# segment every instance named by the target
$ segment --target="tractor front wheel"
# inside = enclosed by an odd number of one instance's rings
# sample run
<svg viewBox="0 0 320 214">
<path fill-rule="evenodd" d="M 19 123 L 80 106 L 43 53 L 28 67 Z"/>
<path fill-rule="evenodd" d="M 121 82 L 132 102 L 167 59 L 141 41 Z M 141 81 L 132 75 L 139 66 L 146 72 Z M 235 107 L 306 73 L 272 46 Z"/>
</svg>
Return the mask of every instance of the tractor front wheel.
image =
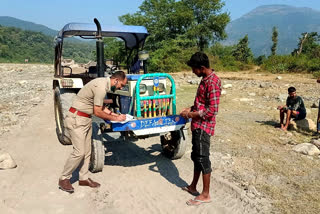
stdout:
<svg viewBox="0 0 320 214">
<path fill-rule="evenodd" d="M 177 159 L 181 158 L 184 154 L 186 150 L 187 144 L 187 130 L 185 129 L 180 130 L 172 131 L 160 137 L 161 139 L 161 144 L 163 152 L 164 155 L 171 159 Z"/>
</svg>

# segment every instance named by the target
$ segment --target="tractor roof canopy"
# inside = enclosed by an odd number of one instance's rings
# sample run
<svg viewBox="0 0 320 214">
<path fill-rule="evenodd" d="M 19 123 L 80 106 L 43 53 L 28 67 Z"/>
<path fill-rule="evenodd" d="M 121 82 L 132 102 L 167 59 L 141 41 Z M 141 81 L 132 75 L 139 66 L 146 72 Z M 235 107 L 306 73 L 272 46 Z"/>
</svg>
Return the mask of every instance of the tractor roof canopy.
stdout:
<svg viewBox="0 0 320 214">
<path fill-rule="evenodd" d="M 101 28 L 102 37 L 116 37 L 120 38 L 124 40 L 127 48 L 131 49 L 136 48 L 143 46 L 145 39 L 149 35 L 146 28 L 142 26 L 132 26 L 126 25 L 118 26 L 114 26 L 102 25 Z M 58 34 L 55 40 L 56 44 L 62 43 L 63 39 L 67 37 L 79 36 L 86 37 L 95 37 L 97 34 L 97 28 L 95 24 L 87 23 L 70 23 L 66 24 Z"/>
</svg>

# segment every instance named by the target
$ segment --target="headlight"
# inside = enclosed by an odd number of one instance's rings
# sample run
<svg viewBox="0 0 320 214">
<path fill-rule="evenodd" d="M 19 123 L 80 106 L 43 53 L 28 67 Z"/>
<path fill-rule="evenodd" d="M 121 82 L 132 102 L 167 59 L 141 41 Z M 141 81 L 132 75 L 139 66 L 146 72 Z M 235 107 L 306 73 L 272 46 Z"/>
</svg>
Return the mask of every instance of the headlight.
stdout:
<svg viewBox="0 0 320 214">
<path fill-rule="evenodd" d="M 129 85 L 127 84 L 120 90 L 125 91 L 129 91 Z"/>
<path fill-rule="evenodd" d="M 140 84 L 140 86 L 139 90 L 140 94 L 142 94 L 146 92 L 147 90 L 147 86 L 144 84 Z"/>
<path fill-rule="evenodd" d="M 165 87 L 163 83 L 159 83 L 159 92 L 161 92 L 165 91 Z"/>
</svg>

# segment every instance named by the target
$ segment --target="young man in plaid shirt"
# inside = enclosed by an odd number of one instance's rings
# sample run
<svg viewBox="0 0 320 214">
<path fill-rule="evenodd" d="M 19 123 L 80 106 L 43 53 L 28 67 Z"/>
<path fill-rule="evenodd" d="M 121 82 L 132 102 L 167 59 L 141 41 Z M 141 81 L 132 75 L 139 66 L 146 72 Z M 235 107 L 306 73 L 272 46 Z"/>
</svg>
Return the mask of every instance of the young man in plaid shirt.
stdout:
<svg viewBox="0 0 320 214">
<path fill-rule="evenodd" d="M 192 183 L 188 186 L 183 188 L 182 189 L 197 197 L 186 202 L 189 205 L 198 205 L 211 202 L 209 191 L 211 171 L 211 163 L 209 158 L 210 142 L 210 137 L 214 135 L 214 130 L 216 122 L 216 116 L 218 112 L 219 99 L 221 92 L 221 82 L 219 78 L 210 67 L 208 58 L 206 54 L 200 52 L 196 52 L 186 64 L 191 67 L 193 73 L 202 78 L 198 88 L 193 107 L 183 109 L 180 115 L 187 119 L 191 118 L 192 120 L 191 124 L 192 136 L 192 149 L 191 158 L 194 163 L 194 171 Z M 196 188 L 201 173 L 202 171 L 203 185 L 203 189 L 200 195 Z"/>
</svg>

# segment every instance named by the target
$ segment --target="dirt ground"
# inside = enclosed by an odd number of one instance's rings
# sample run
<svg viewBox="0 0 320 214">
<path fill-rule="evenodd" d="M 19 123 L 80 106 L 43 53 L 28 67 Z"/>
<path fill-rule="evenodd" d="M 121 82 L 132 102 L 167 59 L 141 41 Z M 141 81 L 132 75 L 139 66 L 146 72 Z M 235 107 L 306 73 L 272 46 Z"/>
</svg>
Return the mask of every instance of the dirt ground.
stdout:
<svg viewBox="0 0 320 214">
<path fill-rule="evenodd" d="M 103 172 L 90 176 L 102 184 L 101 188 L 94 190 L 77 186 L 75 173 L 73 181 L 76 193 L 70 195 L 58 189 L 57 182 L 67 157 L 71 150 L 71 146 L 63 146 L 59 143 L 55 133 L 55 124 L 53 110 L 53 98 L 51 82 L 52 74 L 52 65 L 45 69 L 38 67 L 44 65 L 0 65 L 0 71 L 3 77 L 0 81 L 1 94 L 0 119 L 11 122 L 1 123 L 0 152 L 9 152 L 18 164 L 16 169 L 0 171 L 0 213 L 211 213 L 320 213 L 320 200 L 317 196 L 320 189 L 320 158 L 303 155 L 292 151 L 292 147 L 296 144 L 308 142 L 313 138 L 312 132 L 300 131 L 292 131 L 284 132 L 274 127 L 279 122 L 276 106 L 285 102 L 288 86 L 296 86 L 298 95 L 302 95 L 309 113 L 306 117 L 315 121 L 317 110 L 310 107 L 317 100 L 320 87 L 311 76 L 302 74 L 292 75 L 284 74 L 278 75 L 261 73 L 252 71 L 244 72 L 217 72 L 224 84 L 232 84 L 232 87 L 225 89 L 226 94 L 222 96 L 217 122 L 215 137 L 211 141 L 211 156 L 213 169 L 211 191 L 212 203 L 196 207 L 188 207 L 185 202 L 193 196 L 179 189 L 191 181 L 193 166 L 190 158 L 191 146 L 190 138 L 186 154 L 181 159 L 172 161 L 162 156 L 159 138 L 152 138 L 135 142 L 105 141 L 107 152 Z M 190 72 L 174 74 L 178 87 L 177 93 L 178 109 L 192 105 L 197 86 L 186 82 L 196 79 Z M 38 93 L 29 95 L 28 90 L 36 81 Z M 17 81 L 21 87 L 14 87 Z M 35 102 L 32 96 L 39 97 Z M 23 99 L 22 93 L 26 94 Z"/>
</svg>

